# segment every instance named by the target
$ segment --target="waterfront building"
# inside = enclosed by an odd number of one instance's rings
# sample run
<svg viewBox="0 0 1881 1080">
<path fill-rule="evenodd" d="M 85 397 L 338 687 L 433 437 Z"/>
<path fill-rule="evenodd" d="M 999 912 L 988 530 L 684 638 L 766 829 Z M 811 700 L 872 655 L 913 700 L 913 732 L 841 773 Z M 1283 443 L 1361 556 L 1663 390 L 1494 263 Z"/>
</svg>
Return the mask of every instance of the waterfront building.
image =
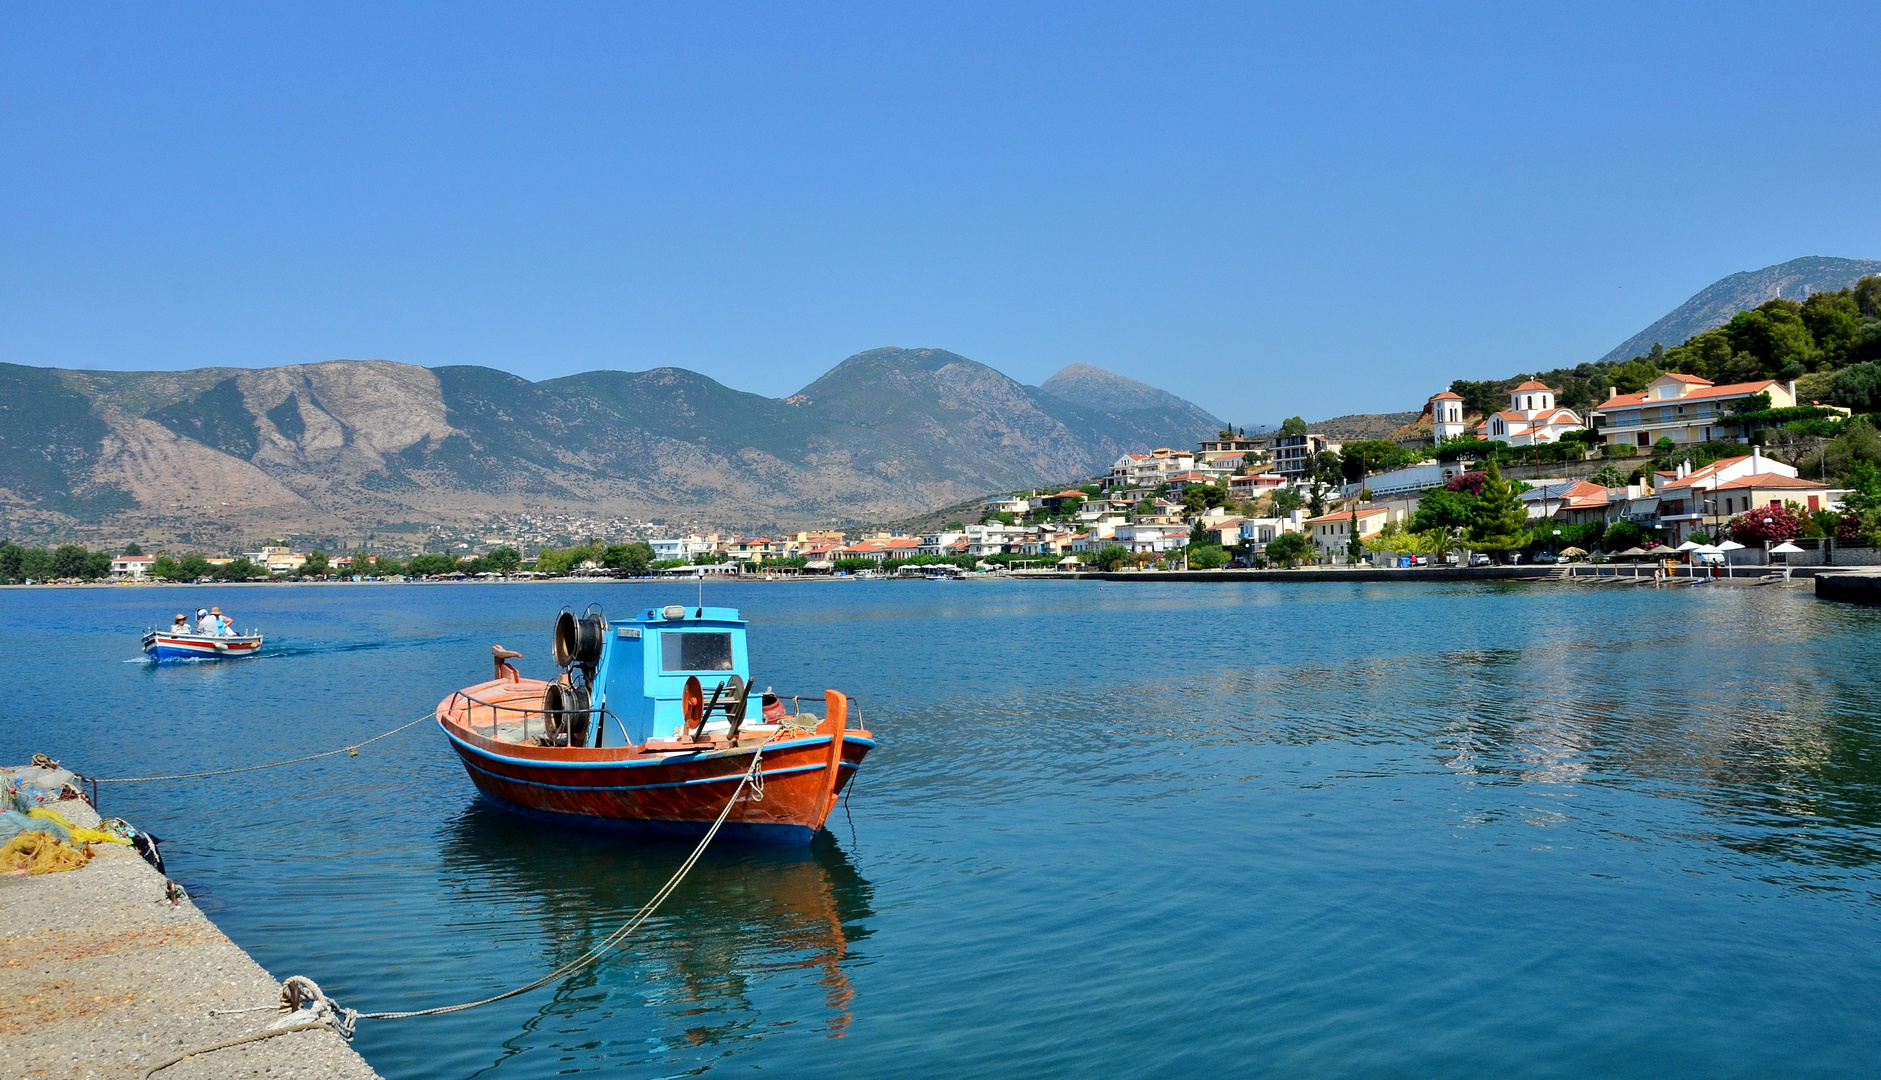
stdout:
<svg viewBox="0 0 1881 1080">
<path fill-rule="evenodd" d="M 1759 394 L 1769 394 L 1770 408 L 1786 408 L 1796 405 L 1794 384 L 1769 380 L 1717 385 L 1697 376 L 1669 372 L 1654 380 L 1640 393 L 1614 395 L 1591 413 L 1593 427 L 1605 443 L 1647 448 L 1667 437 L 1675 444 L 1699 443 L 1730 438 L 1748 438 L 1747 425 L 1732 420 L 1732 408 Z"/>
<path fill-rule="evenodd" d="M 149 570 L 155 560 L 155 556 L 139 555 L 123 555 L 113 558 L 111 566 L 111 580 L 116 581 L 143 581 L 148 579 Z"/>
<path fill-rule="evenodd" d="M 1351 529 L 1356 519 L 1360 539 L 1380 533 L 1392 517 L 1391 509 L 1381 506 L 1363 505 L 1355 508 L 1305 519 L 1307 534 L 1324 555 L 1330 556 L 1347 554 Z"/>
</svg>

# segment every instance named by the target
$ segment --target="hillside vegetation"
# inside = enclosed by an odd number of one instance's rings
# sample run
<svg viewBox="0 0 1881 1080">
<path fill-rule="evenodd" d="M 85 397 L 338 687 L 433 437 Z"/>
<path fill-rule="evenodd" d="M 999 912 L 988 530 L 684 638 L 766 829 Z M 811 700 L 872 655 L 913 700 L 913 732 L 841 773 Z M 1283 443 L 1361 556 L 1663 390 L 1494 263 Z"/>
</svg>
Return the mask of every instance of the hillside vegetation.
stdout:
<svg viewBox="0 0 1881 1080">
<path fill-rule="evenodd" d="M 1517 374 L 1502 380 L 1455 380 L 1449 389 L 1463 397 L 1468 410 L 1485 413 L 1505 407 L 1510 389 L 1531 378 L 1556 388 L 1558 404 L 1584 414 L 1615 392 L 1634 393 L 1665 372 L 1692 374 L 1720 384 L 1767 379 L 1808 381 L 1798 392 L 1863 412 L 1881 409 L 1881 276 L 1866 276 L 1848 288 L 1814 293 L 1801 301 L 1778 297 L 1736 314 L 1720 326 L 1700 332 L 1669 348 L 1655 342 L 1647 352 L 1621 361 L 1603 360 L 1571 367 Z"/>
</svg>

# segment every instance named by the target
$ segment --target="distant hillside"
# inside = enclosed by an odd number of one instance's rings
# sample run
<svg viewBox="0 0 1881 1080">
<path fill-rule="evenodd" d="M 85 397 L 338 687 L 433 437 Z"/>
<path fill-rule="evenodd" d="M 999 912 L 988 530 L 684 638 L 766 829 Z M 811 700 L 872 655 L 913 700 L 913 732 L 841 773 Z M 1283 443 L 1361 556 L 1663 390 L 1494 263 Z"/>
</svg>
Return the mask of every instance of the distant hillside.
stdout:
<svg viewBox="0 0 1881 1080">
<path fill-rule="evenodd" d="M 1725 324 L 1738 312 L 1754 309 L 1768 300 L 1778 298 L 1801 300 L 1810 294 L 1850 288 L 1863 276 L 1881 274 L 1881 261 L 1811 256 L 1800 258 L 1754 271 L 1735 273 L 1710 285 L 1677 308 L 1610 351 L 1601 360 L 1619 362 L 1648 354 L 1655 343 L 1671 348 L 1700 333 Z"/>
<path fill-rule="evenodd" d="M 1084 363 L 1076 363 L 1059 370 L 1039 388 L 1055 397 L 1102 412 L 1122 414 L 1146 410 L 1190 415 L 1197 424 L 1220 430 L 1225 424 L 1210 413 L 1175 395 L 1130 378 Z"/>
<path fill-rule="evenodd" d="M 1219 425 L 1190 402 L 1092 368 L 1083 378 L 1088 386 L 1112 380 L 1147 392 L 1114 401 L 1115 409 L 1025 386 L 982 364 L 942 350 L 886 348 L 857 354 L 786 400 L 745 393 L 688 370 L 598 371 L 535 383 L 483 366 L 424 368 L 384 361 L 341 361 L 267 369 L 140 373 L 53 370 L 0 364 L 0 535 L 112 532 L 147 537 L 355 536 L 387 525 L 420 522 L 469 526 L 496 514 L 539 508 L 591 517 L 658 517 L 734 528 L 880 521 L 911 517 L 997 491 L 1082 479 L 1102 470 L 1122 452 L 1193 444 Z"/>
<path fill-rule="evenodd" d="M 1323 434 L 1336 441 L 1389 438 L 1395 432 L 1418 419 L 1420 413 L 1415 411 L 1374 414 L 1351 414 L 1309 424 L 1307 429 L 1314 433 Z"/>
</svg>

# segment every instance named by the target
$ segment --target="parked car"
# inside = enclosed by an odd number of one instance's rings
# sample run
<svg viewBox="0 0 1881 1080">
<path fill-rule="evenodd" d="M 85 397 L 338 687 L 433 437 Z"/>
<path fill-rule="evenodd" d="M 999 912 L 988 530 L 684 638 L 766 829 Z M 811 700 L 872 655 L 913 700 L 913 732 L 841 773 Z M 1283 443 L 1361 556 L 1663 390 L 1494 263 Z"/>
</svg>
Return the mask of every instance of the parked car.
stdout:
<svg viewBox="0 0 1881 1080">
<path fill-rule="evenodd" d="M 1490 565 L 1492 561 L 1488 555 L 1483 553 L 1477 553 L 1471 556 L 1470 564 L 1473 566 L 1483 566 Z"/>
<path fill-rule="evenodd" d="M 1560 561 L 1557 555 L 1550 553 L 1539 553 L 1533 557 L 1533 562 L 1537 564 L 1554 564 Z"/>
</svg>

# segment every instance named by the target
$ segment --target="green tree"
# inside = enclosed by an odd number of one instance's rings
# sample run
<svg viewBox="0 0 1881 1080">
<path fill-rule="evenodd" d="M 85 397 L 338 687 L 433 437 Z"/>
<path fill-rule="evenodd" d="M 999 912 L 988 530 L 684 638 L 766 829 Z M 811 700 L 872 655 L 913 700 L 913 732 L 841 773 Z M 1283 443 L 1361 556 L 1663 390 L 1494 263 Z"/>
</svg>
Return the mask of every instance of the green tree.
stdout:
<svg viewBox="0 0 1881 1080">
<path fill-rule="evenodd" d="M 1283 487 L 1275 490 L 1271 497 L 1271 507 L 1273 515 L 1284 518 L 1305 505 L 1305 499 L 1294 487 Z"/>
<path fill-rule="evenodd" d="M 1473 549 L 1488 551 L 1505 551 L 1525 546 L 1528 532 L 1527 511 L 1514 484 L 1504 479 L 1492 459 L 1469 528 L 1469 539 Z"/>
<path fill-rule="evenodd" d="M 0 583 L 14 583 L 24 579 L 22 568 L 25 549 L 17 544 L 9 542 L 0 545 Z"/>
<path fill-rule="evenodd" d="M 130 542 L 124 548 L 121 554 L 126 557 L 143 555 L 143 550 L 139 544 L 135 542 Z"/>
<path fill-rule="evenodd" d="M 1226 565 L 1230 558 L 1223 548 L 1215 544 L 1190 545 L 1187 554 L 1188 566 L 1193 569 L 1216 569 Z"/>
<path fill-rule="evenodd" d="M 422 554 L 414 556 L 408 563 L 405 571 L 412 576 L 432 577 L 449 575 L 457 569 L 457 560 L 449 555 L 437 554 Z"/>
<path fill-rule="evenodd" d="M 1648 538 L 1644 529 L 1632 521 L 1620 520 L 1607 526 L 1600 541 L 1602 548 L 1609 553 L 1614 553 L 1643 545 Z"/>
<path fill-rule="evenodd" d="M 316 549 L 310 553 L 299 570 L 303 575 L 313 577 L 323 577 L 330 571 L 330 557 L 326 552 Z"/>
<path fill-rule="evenodd" d="M 1304 533 L 1294 532 L 1287 532 L 1279 535 L 1267 544 L 1265 554 L 1270 561 L 1283 563 L 1289 566 L 1308 557 L 1313 548 L 1312 542 Z"/>
<path fill-rule="evenodd" d="M 210 575 L 212 568 L 204 556 L 197 554 L 191 554 L 186 556 L 179 562 L 180 579 L 188 581 L 199 580 Z"/>
<path fill-rule="evenodd" d="M 82 546 L 69 544 L 59 546 L 52 554 L 53 576 L 62 579 L 81 577 L 85 574 L 88 551 Z"/>
<path fill-rule="evenodd" d="M 1095 555 L 1095 562 L 1100 569 L 1106 572 L 1114 572 L 1121 568 L 1128 560 L 1129 552 L 1123 546 L 1111 544 L 1101 548 Z"/>
<path fill-rule="evenodd" d="M 1477 498 L 1466 491 L 1453 491 L 1446 489 L 1436 489 L 1425 493 L 1419 500 L 1419 505 L 1411 524 L 1412 531 L 1421 532 L 1444 529 L 1467 529 L 1477 518 Z"/>
<path fill-rule="evenodd" d="M 1293 416 L 1284 420 L 1279 429 L 1278 434 L 1282 436 L 1298 436 L 1308 434 L 1308 426 L 1301 416 Z"/>
<path fill-rule="evenodd" d="M 109 577 L 113 560 L 108 553 L 101 551 L 94 551 L 87 554 L 81 576 L 87 580 L 94 580 Z"/>
<path fill-rule="evenodd" d="M 1350 560 L 1355 562 L 1362 558 L 1363 552 L 1363 540 L 1360 534 L 1360 527 L 1357 509 L 1353 509 L 1348 526 L 1347 556 Z"/>
<path fill-rule="evenodd" d="M 608 568 L 634 576 L 646 573 L 653 560 L 653 551 L 649 544 L 642 542 L 608 546 L 603 555 L 603 562 Z"/>
<path fill-rule="evenodd" d="M 43 548 L 28 548 L 23 551 L 21 558 L 21 575 L 23 580 L 44 582 L 56 576 L 54 553 Z"/>
<path fill-rule="evenodd" d="M 1588 477 L 1590 483 L 1610 488 L 1624 486 L 1627 481 L 1627 474 L 1615 465 L 1604 464 Z"/>
<path fill-rule="evenodd" d="M 215 575 L 219 580 L 234 582 L 248 581 L 267 576 L 267 571 L 244 557 L 238 557 L 216 568 Z"/>
<path fill-rule="evenodd" d="M 485 555 L 482 560 L 490 570 L 506 574 L 513 573 L 520 568 L 522 561 L 520 554 L 514 547 L 499 546 Z"/>
</svg>

